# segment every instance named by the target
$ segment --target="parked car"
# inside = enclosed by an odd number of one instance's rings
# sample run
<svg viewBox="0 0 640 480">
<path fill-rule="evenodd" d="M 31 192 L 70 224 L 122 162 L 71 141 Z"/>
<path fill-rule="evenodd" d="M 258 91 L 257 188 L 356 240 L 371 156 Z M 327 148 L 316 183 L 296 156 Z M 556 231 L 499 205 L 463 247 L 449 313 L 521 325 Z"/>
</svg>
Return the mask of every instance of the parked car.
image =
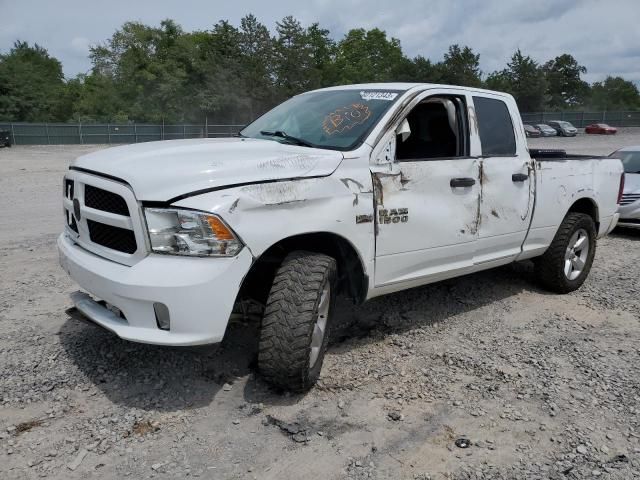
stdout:
<svg viewBox="0 0 640 480">
<path fill-rule="evenodd" d="M 11 132 L 8 130 L 0 130 L 0 146 L 9 147 L 11 147 L 12 143 L 11 142 Z"/>
<path fill-rule="evenodd" d="M 585 133 L 590 134 L 617 134 L 617 129 L 606 124 L 602 123 L 592 124 L 585 127 Z"/>
<path fill-rule="evenodd" d="M 541 132 L 535 127 L 531 125 L 525 124 L 523 124 L 526 136 L 532 138 L 537 138 L 541 136 Z"/>
<path fill-rule="evenodd" d="M 553 128 L 546 124 L 536 124 L 535 126 L 540 132 L 543 137 L 557 136 L 557 131 Z"/>
<path fill-rule="evenodd" d="M 547 124 L 551 127 L 556 130 L 557 134 L 560 136 L 568 137 L 577 135 L 577 128 L 573 126 L 570 122 L 562 121 L 554 120 L 556 121 L 548 121 Z"/>
<path fill-rule="evenodd" d="M 126 340 L 163 345 L 199 345 L 222 341 L 232 312 L 258 311 L 262 317 L 258 343 L 258 369 L 269 382 L 283 389 L 301 391 L 311 388 L 319 376 L 334 316 L 334 301 L 341 293 L 358 303 L 385 294 L 522 260 L 534 258 L 538 280 L 549 289 L 562 294 L 578 289 L 589 275 L 598 239 L 615 227 L 623 169 L 620 160 L 569 155 L 562 151 L 530 150 L 521 134 L 523 127 L 514 97 L 508 94 L 456 86 L 398 83 L 383 83 L 333 87 L 300 94 L 279 105 L 243 129 L 237 138 L 175 140 L 122 146 L 94 152 L 74 160 L 63 180 L 64 230 L 57 241 L 61 266 L 87 292 L 71 294 L 78 312 Z"/>
<path fill-rule="evenodd" d="M 634 228 L 640 228 L 640 146 L 634 146 L 626 147 L 612 153 L 609 157 L 621 159 L 625 173 L 625 180 L 623 193 L 621 199 L 619 211 L 620 216 L 619 225 Z"/>
</svg>

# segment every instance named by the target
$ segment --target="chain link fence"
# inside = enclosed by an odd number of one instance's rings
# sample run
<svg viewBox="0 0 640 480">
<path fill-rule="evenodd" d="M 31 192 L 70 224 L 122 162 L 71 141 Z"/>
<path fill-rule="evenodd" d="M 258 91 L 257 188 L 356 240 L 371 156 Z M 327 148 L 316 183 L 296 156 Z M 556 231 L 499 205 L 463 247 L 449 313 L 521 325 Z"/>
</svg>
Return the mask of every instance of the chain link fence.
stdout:
<svg viewBox="0 0 640 480">
<path fill-rule="evenodd" d="M 521 114 L 522 119 L 524 124 L 538 124 L 553 120 L 558 120 L 570 122 L 576 127 L 583 128 L 590 124 L 599 123 L 605 123 L 617 127 L 640 127 L 640 111 L 601 111 L 597 112 L 577 111 L 558 111 L 556 112 L 548 112 L 526 113 Z"/>
<path fill-rule="evenodd" d="M 206 138 L 227 137 L 238 133 L 245 125 L 178 124 L 174 125 L 134 124 L 80 124 L 44 123 L 0 123 L 0 131 L 9 131 L 12 144 L 17 145 L 51 145 L 74 144 L 122 144 L 175 139 Z"/>
<path fill-rule="evenodd" d="M 51 145 L 74 144 L 121 144 L 174 139 L 205 138 L 227 137 L 238 133 L 245 125 L 219 124 L 174 124 L 170 125 L 142 124 L 112 124 L 16 123 L 0 123 L 0 131 L 8 131 L 13 145 Z M 605 111 L 597 112 L 575 111 L 525 113 L 520 115 L 525 124 L 537 124 L 552 120 L 568 121 L 579 129 L 593 123 L 604 123 L 618 127 L 640 127 L 640 111 Z"/>
</svg>

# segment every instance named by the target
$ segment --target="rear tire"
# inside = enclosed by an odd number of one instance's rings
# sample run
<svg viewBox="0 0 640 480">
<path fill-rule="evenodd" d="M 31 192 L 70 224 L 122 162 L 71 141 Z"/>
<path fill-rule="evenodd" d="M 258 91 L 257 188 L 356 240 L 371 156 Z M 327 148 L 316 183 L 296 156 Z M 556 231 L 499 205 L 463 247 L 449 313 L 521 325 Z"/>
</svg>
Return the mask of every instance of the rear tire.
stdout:
<svg viewBox="0 0 640 480">
<path fill-rule="evenodd" d="M 259 369 L 266 380 L 278 388 L 298 392 L 303 392 L 311 388 L 319 377 L 328 341 L 336 294 L 336 260 L 326 255 L 308 252 L 297 251 L 289 254 L 277 270 L 267 301 L 260 334 L 258 358 Z"/>
<path fill-rule="evenodd" d="M 541 256 L 534 259 L 536 276 L 541 284 L 547 289 L 559 293 L 567 293 L 577 290 L 584 282 L 588 275 L 592 265 L 596 249 L 596 229 L 594 221 L 589 215 L 573 212 L 569 212 L 565 217 L 547 251 Z"/>
</svg>

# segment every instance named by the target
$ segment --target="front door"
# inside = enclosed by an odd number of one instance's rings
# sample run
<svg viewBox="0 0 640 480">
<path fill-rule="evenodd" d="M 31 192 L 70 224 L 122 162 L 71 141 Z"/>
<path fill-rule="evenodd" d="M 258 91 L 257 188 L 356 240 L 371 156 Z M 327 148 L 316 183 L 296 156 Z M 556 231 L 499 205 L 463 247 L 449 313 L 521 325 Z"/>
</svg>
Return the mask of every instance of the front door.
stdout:
<svg viewBox="0 0 640 480">
<path fill-rule="evenodd" d="M 376 251 L 375 284 L 378 290 L 390 291 L 458 275 L 472 268 L 477 231 L 480 191 L 480 159 L 469 157 L 469 139 L 467 115 L 467 97 L 445 90 L 423 96 L 406 117 L 411 133 L 397 136 L 395 146 L 395 161 L 389 165 L 372 167 L 376 216 Z"/>
</svg>

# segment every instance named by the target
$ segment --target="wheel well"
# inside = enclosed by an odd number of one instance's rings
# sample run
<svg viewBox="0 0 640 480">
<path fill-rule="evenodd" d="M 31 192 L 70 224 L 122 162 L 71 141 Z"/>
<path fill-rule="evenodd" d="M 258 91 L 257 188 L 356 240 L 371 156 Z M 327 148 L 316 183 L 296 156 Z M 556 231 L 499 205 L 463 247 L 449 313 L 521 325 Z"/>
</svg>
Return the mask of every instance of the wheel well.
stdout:
<svg viewBox="0 0 640 480">
<path fill-rule="evenodd" d="M 598 208 L 596 204 L 592 199 L 588 198 L 582 198 L 573 203 L 573 205 L 569 208 L 569 212 L 573 212 L 586 214 L 592 217 L 593 220 L 597 228 L 599 224 L 599 215 Z"/>
<path fill-rule="evenodd" d="M 239 293 L 239 299 L 250 298 L 264 304 L 268 296 L 275 273 L 288 253 L 299 250 L 325 254 L 336 259 L 338 271 L 338 286 L 339 292 L 347 295 L 356 303 L 362 303 L 366 297 L 368 286 L 368 278 L 365 274 L 362 262 L 357 252 L 351 243 L 339 235 L 326 232 L 318 232 L 298 235 L 282 239 L 270 247 L 254 262 L 244 280 Z"/>
</svg>

